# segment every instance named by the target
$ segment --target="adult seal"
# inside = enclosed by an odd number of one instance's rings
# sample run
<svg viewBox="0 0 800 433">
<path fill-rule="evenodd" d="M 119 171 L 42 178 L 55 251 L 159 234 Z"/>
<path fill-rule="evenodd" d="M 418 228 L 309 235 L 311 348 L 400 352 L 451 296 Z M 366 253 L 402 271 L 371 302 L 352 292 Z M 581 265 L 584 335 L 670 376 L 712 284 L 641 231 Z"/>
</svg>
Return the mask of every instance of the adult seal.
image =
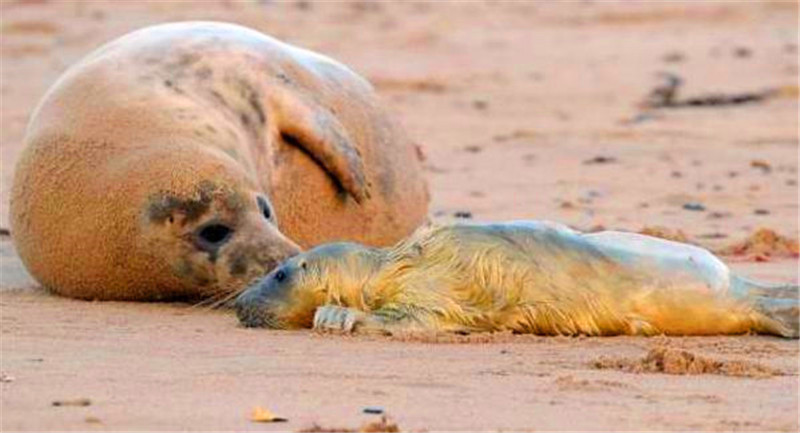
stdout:
<svg viewBox="0 0 800 433">
<path fill-rule="evenodd" d="M 208 22 L 185 22 L 154 26 L 130 33 L 96 50 L 70 69 L 51 88 L 33 114 L 25 138 L 26 148 L 17 164 L 10 207 L 13 240 L 26 267 L 42 285 L 62 295 L 85 299 L 152 300 L 229 297 L 301 249 L 327 241 L 351 240 L 373 245 L 388 245 L 412 232 L 426 217 L 428 197 L 417 149 L 382 109 L 370 84 L 346 67 L 326 57 L 281 42 L 256 31 L 236 25 Z"/>
<path fill-rule="evenodd" d="M 798 338 L 798 303 L 796 286 L 771 286 L 732 275 L 726 265 L 702 248 L 637 234 L 612 231 L 584 234 L 550 222 L 523 221 L 501 224 L 460 224 L 422 228 L 409 238 L 390 248 L 375 248 L 353 243 L 331 243 L 292 257 L 238 297 L 236 307 L 241 324 L 252 327 L 333 329 L 343 331 L 387 332 L 423 330 L 459 332 L 506 331 L 544 335 L 696 335 L 758 333 Z"/>
</svg>

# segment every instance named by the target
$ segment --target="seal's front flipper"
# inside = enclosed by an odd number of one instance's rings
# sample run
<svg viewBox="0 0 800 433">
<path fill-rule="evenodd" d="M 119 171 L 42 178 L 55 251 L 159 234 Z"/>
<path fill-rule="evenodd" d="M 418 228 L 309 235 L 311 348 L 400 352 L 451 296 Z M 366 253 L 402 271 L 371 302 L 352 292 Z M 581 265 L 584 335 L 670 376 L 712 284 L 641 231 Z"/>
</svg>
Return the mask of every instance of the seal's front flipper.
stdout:
<svg viewBox="0 0 800 433">
<path fill-rule="evenodd" d="M 387 334 L 389 333 L 380 319 L 360 310 L 334 305 L 325 305 L 317 308 L 315 312 L 313 323 L 313 329 L 319 331 L 330 331 L 348 333 L 374 333 Z"/>
<path fill-rule="evenodd" d="M 779 335 L 789 338 L 800 338 L 800 286 L 793 284 L 774 284 L 758 282 L 740 276 L 732 275 L 730 287 L 728 292 L 732 297 L 750 302 L 758 313 L 765 316 L 763 327 L 759 332 Z"/>
<path fill-rule="evenodd" d="M 289 91 L 277 91 L 272 95 L 273 111 L 277 117 L 277 126 L 283 138 L 291 144 L 298 147 L 312 157 L 332 178 L 344 190 L 359 204 L 370 198 L 369 185 L 365 176 L 365 167 L 360 153 L 344 127 L 332 113 L 322 107 L 314 105 Z"/>
</svg>

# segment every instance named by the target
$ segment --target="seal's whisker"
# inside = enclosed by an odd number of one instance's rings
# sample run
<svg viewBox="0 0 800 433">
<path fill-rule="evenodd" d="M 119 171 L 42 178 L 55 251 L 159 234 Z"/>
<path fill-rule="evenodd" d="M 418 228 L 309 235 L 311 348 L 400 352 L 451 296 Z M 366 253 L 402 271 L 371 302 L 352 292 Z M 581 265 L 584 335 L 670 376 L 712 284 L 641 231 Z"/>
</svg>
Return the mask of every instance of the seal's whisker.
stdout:
<svg viewBox="0 0 800 433">
<path fill-rule="evenodd" d="M 190 308 L 194 309 L 195 308 L 204 308 L 213 309 L 213 306 L 220 301 L 220 299 L 225 297 L 227 295 L 224 293 L 216 293 L 211 296 L 207 298 L 201 300 L 191 305 Z"/>
<path fill-rule="evenodd" d="M 231 300 L 237 297 L 243 290 L 235 290 L 227 294 L 223 294 L 219 299 L 208 306 L 208 309 L 216 309 L 224 305 Z"/>
</svg>

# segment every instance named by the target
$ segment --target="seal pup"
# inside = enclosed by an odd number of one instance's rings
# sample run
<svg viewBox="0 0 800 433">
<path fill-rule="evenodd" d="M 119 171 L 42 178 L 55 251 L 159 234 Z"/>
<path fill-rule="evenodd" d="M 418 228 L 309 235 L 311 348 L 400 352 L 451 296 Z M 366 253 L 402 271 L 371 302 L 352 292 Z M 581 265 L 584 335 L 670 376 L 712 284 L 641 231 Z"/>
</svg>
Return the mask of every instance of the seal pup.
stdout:
<svg viewBox="0 0 800 433">
<path fill-rule="evenodd" d="M 459 332 L 508 331 L 546 335 L 699 335 L 760 333 L 797 338 L 797 286 L 771 287 L 732 275 L 726 265 L 703 248 L 637 234 L 610 231 L 584 234 L 551 222 L 520 221 L 503 224 L 459 224 L 422 228 L 392 248 L 379 249 L 352 243 L 337 243 L 320 246 L 286 261 L 238 297 L 236 304 L 238 318 L 245 327 L 308 328 L 390 333 L 401 330 L 429 330 Z M 791 296 L 785 299 L 770 296 L 781 288 Z"/>
<path fill-rule="evenodd" d="M 25 136 L 26 148 L 16 166 L 10 209 L 13 240 L 26 267 L 42 285 L 60 294 L 83 299 L 152 300 L 233 296 L 246 285 L 301 249 L 329 241 L 350 240 L 373 245 L 389 245 L 408 235 L 426 218 L 428 197 L 417 150 L 397 125 L 391 122 L 367 81 L 333 59 L 280 42 L 254 30 L 231 24 L 208 22 L 181 22 L 154 26 L 135 31 L 99 48 L 71 68 L 52 86 L 33 114 Z"/>
</svg>

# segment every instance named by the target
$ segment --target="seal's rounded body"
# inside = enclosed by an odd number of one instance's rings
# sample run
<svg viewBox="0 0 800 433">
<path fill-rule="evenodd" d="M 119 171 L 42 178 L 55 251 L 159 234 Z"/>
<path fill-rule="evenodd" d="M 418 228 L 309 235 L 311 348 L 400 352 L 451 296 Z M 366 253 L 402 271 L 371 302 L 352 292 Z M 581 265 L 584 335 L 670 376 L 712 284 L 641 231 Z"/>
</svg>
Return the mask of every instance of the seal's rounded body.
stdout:
<svg viewBox="0 0 800 433">
<path fill-rule="evenodd" d="M 82 298 L 139 300 L 213 296 L 232 293 L 304 247 L 337 240 L 352 240 L 373 245 L 388 245 L 407 235 L 425 219 L 428 197 L 416 148 L 385 115 L 368 83 L 343 65 L 320 55 L 291 46 L 244 27 L 222 23 L 192 22 L 160 25 L 133 32 L 98 49 L 65 73 L 53 86 L 33 114 L 25 139 L 27 147 L 17 165 L 11 199 L 12 236 L 25 266 L 45 286 L 61 294 Z"/>
<path fill-rule="evenodd" d="M 761 297 L 758 292 L 766 287 L 731 275 L 727 267 L 709 252 L 698 247 L 630 233 L 610 232 L 583 234 L 557 224 L 542 222 L 518 222 L 486 225 L 464 224 L 424 228 L 392 248 L 380 249 L 349 243 L 324 245 L 290 259 L 245 292 L 237 299 L 237 313 L 245 326 L 298 327 L 381 330 L 420 329 L 447 331 L 508 331 L 546 335 L 704 335 L 754 332 L 797 337 L 797 299 Z"/>
</svg>

